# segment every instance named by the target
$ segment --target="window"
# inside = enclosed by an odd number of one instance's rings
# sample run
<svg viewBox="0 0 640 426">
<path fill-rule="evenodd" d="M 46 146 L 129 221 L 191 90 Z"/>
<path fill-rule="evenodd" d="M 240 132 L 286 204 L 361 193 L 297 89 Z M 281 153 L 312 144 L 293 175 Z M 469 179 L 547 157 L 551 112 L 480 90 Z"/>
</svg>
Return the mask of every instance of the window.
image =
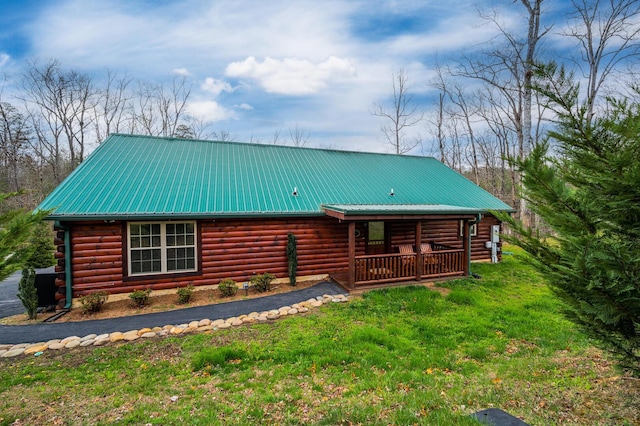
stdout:
<svg viewBox="0 0 640 426">
<path fill-rule="evenodd" d="M 129 275 L 143 275 L 182 272 L 196 271 L 196 222 L 170 223 L 129 223 Z"/>
<path fill-rule="evenodd" d="M 477 223 L 473 223 L 470 227 L 470 236 L 473 237 L 477 236 Z M 464 236 L 464 221 L 460 219 L 459 224 L 459 236 L 462 237 Z"/>
</svg>

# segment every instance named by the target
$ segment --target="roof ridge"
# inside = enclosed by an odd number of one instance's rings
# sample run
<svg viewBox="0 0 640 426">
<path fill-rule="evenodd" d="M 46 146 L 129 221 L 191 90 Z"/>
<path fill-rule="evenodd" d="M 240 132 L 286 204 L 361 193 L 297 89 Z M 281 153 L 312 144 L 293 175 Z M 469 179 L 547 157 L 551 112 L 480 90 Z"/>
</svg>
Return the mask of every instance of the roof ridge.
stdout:
<svg viewBox="0 0 640 426">
<path fill-rule="evenodd" d="M 171 140 L 190 142 L 198 142 L 215 143 L 237 145 L 261 147 L 269 149 L 282 149 L 308 151 L 309 150 L 329 152 L 346 153 L 366 155 L 380 155 L 396 157 L 431 159 L 438 161 L 435 157 L 411 154 L 401 154 L 352 150 L 331 148 L 281 145 L 264 143 L 233 141 L 225 141 L 210 139 L 197 139 L 163 136 L 156 136 L 140 134 L 116 133 L 112 133 L 102 142 L 106 142 L 111 136 L 129 137 L 136 138 Z"/>
</svg>

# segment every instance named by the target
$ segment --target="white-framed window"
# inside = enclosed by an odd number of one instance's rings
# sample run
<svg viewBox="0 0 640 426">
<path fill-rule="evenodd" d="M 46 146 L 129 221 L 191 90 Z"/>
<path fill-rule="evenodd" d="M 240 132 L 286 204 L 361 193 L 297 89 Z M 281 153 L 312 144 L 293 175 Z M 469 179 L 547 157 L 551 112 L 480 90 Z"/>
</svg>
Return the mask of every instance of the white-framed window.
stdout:
<svg viewBox="0 0 640 426">
<path fill-rule="evenodd" d="M 128 224 L 128 243 L 129 275 L 132 276 L 197 271 L 197 251 L 196 222 L 134 222 Z"/>
<path fill-rule="evenodd" d="M 477 236 L 477 223 L 473 223 L 470 227 L 470 236 L 473 237 Z M 464 220 L 460 220 L 459 223 L 459 235 L 460 237 L 464 236 Z"/>
</svg>

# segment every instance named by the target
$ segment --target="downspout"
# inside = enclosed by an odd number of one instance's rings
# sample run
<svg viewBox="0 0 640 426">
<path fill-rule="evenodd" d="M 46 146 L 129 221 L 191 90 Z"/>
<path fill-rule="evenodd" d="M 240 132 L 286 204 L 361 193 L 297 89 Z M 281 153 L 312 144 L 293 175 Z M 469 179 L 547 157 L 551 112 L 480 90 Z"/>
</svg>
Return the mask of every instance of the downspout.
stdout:
<svg viewBox="0 0 640 426">
<path fill-rule="evenodd" d="M 64 230 L 65 261 L 65 283 L 66 295 L 65 304 L 63 308 L 65 310 L 69 310 L 72 304 L 72 300 L 71 257 L 71 247 L 70 230 L 67 226 L 62 224 L 58 221 L 56 221 L 56 226 Z"/>
</svg>

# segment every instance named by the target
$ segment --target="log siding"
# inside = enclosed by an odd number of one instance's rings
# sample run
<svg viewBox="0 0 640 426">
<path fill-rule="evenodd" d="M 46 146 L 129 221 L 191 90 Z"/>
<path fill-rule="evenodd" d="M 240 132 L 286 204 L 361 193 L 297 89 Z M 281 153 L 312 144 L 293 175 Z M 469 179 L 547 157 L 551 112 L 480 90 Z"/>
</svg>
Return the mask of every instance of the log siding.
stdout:
<svg viewBox="0 0 640 426">
<path fill-rule="evenodd" d="M 282 278 L 288 277 L 286 252 L 287 234 L 292 232 L 297 238 L 298 274 L 302 276 L 340 272 L 347 273 L 349 265 L 348 224 L 329 217 L 305 218 L 233 219 L 198 220 L 198 272 L 191 273 L 128 277 L 126 272 L 127 262 L 126 222 L 67 222 L 71 235 L 71 253 L 73 298 L 104 289 L 110 293 L 127 293 L 139 288 L 168 289 L 189 285 L 214 285 L 227 278 L 240 282 L 249 280 L 252 275 L 267 272 Z M 423 242 L 434 241 L 440 244 L 459 249 L 463 247 L 457 220 L 434 220 L 421 222 L 421 238 Z M 397 250 L 398 244 L 415 244 L 416 221 L 388 221 L 391 251 Z M 490 239 L 490 225 L 500 223 L 495 217 L 487 215 L 478 226 L 478 235 L 472 238 L 472 260 L 486 260 L 490 258 L 490 250 L 485 248 L 484 243 Z M 56 237 L 58 265 L 58 291 L 59 306 L 63 306 L 65 284 L 63 231 Z M 366 222 L 356 222 L 355 227 L 357 234 L 355 241 L 356 256 L 365 255 L 366 233 Z"/>
</svg>

